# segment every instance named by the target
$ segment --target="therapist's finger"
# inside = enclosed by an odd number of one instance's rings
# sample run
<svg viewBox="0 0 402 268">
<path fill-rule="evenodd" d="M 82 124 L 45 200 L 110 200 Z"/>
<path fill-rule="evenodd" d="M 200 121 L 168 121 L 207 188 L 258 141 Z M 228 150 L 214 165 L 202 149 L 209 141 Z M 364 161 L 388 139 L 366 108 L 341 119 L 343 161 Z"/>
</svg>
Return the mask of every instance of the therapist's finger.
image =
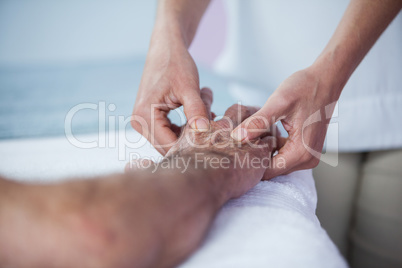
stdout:
<svg viewBox="0 0 402 268">
<path fill-rule="evenodd" d="M 265 149 L 263 153 L 264 156 L 272 154 L 273 149 L 274 151 L 277 145 L 277 138 L 273 136 L 267 136 L 259 139 L 258 139 L 256 143 L 255 144 L 263 145 Z"/>
<path fill-rule="evenodd" d="M 272 159 L 271 166 L 265 171 L 264 175 L 263 180 L 268 180 L 277 176 L 281 175 L 286 174 L 292 171 L 295 166 L 297 166 L 300 160 L 300 156 L 295 148 L 295 144 L 292 141 L 288 140 L 285 144 Z"/>
<path fill-rule="evenodd" d="M 178 138 L 175 132 L 173 131 L 172 131 L 170 122 L 167 120 L 161 120 L 156 122 L 155 123 L 155 130 L 152 137 L 150 141 L 154 146 L 157 151 L 163 155 L 165 155 L 168 150 L 175 144 Z"/>
<path fill-rule="evenodd" d="M 172 125 L 170 121 L 167 116 L 168 112 L 173 108 L 166 105 L 159 105 L 156 107 L 152 107 L 153 110 L 150 113 L 143 109 L 134 111 L 131 120 L 131 124 L 135 130 L 141 134 L 154 146 L 157 151 L 163 155 L 168 151 L 170 147 L 174 145 L 178 137 L 175 132 L 175 131 L 179 130 L 174 127 L 172 131 Z"/>
<path fill-rule="evenodd" d="M 276 121 L 280 120 L 282 115 L 286 114 L 285 112 L 286 106 L 277 102 L 271 98 L 269 98 L 263 107 L 254 114 L 245 120 L 237 127 L 232 131 L 231 136 L 234 139 L 240 142 L 244 142 L 266 135 L 270 132 L 270 128 Z"/>
<path fill-rule="evenodd" d="M 210 88 L 205 87 L 201 89 L 201 94 L 200 92 L 201 98 L 205 106 L 207 113 L 209 121 L 210 120 L 212 120 L 211 105 L 212 107 L 213 99 L 213 93 Z"/>
<path fill-rule="evenodd" d="M 264 175 L 263 180 L 267 180 L 275 177 L 281 175 L 288 174 L 295 171 L 305 169 L 309 169 L 314 167 L 319 163 L 319 158 L 317 158 L 313 155 L 308 152 L 304 147 L 302 141 L 292 139 L 290 136 L 286 141 L 282 148 L 279 149 L 278 154 L 273 157 L 271 168 L 267 169 Z M 282 140 L 280 143 L 284 142 Z"/>
<path fill-rule="evenodd" d="M 201 97 L 201 91 L 190 90 L 184 95 L 178 97 L 183 106 L 184 113 L 186 117 L 191 128 L 196 131 L 201 132 L 205 132 L 209 130 L 209 119 L 210 117 L 206 107 Z"/>
</svg>

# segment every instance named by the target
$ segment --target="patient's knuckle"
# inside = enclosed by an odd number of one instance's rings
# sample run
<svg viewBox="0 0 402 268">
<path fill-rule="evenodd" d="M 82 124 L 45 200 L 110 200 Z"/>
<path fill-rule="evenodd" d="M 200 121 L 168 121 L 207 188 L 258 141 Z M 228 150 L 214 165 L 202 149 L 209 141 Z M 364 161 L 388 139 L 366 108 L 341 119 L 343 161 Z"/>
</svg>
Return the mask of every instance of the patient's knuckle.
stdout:
<svg viewBox="0 0 402 268">
<path fill-rule="evenodd" d="M 237 111 L 239 107 L 238 108 L 239 104 L 235 104 L 231 105 L 228 109 L 228 112 L 232 113 L 231 114 L 236 112 Z"/>
</svg>

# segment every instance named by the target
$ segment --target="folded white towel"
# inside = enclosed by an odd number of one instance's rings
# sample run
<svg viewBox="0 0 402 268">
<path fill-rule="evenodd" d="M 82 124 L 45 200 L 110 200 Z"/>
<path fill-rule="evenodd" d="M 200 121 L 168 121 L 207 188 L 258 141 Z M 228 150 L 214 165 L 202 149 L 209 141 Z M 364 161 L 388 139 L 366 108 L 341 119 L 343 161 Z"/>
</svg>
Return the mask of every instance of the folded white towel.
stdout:
<svg viewBox="0 0 402 268">
<path fill-rule="evenodd" d="M 255 187 L 243 196 L 227 203 L 218 214 L 205 240 L 199 249 L 179 267 L 185 268 L 208 267 L 230 268 L 259 267 L 347 267 L 334 245 L 320 225 L 315 215 L 316 201 L 316 193 L 311 171 L 299 171 L 286 176 L 279 177 L 267 182 L 261 182 Z M 0 154 L 3 158 L 0 162 L 0 174 L 13 178 L 26 181 L 52 181 L 71 176 L 91 176 L 122 171 L 126 161 L 118 161 L 118 148 L 108 148 L 81 149 L 73 146 L 63 137 L 58 138 L 0 141 Z M 142 157 L 158 156 L 155 150 L 147 144 L 136 150 Z M 93 141 L 97 139 L 97 135 L 81 136 L 80 140 Z M 132 140 L 138 139 L 137 133 Z"/>
<path fill-rule="evenodd" d="M 316 202 L 316 193 L 311 170 L 306 170 L 275 178 L 270 181 L 260 183 L 245 195 L 229 202 L 222 208 L 214 222 L 210 231 L 201 248 L 184 263 L 180 268 L 215 267 L 223 268 L 228 267 L 234 268 L 251 267 L 336 267 L 348 267 L 325 231 L 321 227 L 315 214 Z"/>
</svg>

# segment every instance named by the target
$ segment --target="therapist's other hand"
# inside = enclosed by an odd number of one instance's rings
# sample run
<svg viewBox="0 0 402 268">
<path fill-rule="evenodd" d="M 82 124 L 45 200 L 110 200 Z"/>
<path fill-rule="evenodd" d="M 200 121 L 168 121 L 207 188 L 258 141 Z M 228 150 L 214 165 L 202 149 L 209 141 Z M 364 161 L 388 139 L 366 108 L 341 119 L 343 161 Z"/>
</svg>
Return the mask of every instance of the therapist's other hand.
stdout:
<svg viewBox="0 0 402 268">
<path fill-rule="evenodd" d="M 274 93 L 271 95 L 263 107 L 255 114 L 246 120 L 231 133 L 232 138 L 239 141 L 246 142 L 262 135 L 277 121 L 281 121 L 285 129 L 290 136 L 286 139 L 281 141 L 279 145 L 280 149 L 277 155 L 273 157 L 272 169 L 265 171 L 264 180 L 270 179 L 281 174 L 287 174 L 297 170 L 313 168 L 318 165 L 326 134 L 328 124 L 340 92 L 334 83 L 330 83 L 321 72 L 313 67 L 308 68 L 295 73 L 281 83 Z M 318 118 L 317 122 L 309 123 L 313 118 Z"/>
<path fill-rule="evenodd" d="M 134 129 L 147 138 L 161 154 L 165 155 L 170 148 L 176 141 L 180 132 L 180 128 L 170 122 L 167 116 L 170 110 L 183 106 L 185 115 L 190 125 L 199 132 L 205 131 L 209 128 L 206 108 L 200 96 L 199 79 L 197 68 L 194 62 L 181 38 L 176 38 L 170 34 L 161 31 L 153 34 L 147 57 L 145 66 L 135 104 L 131 123 Z"/>
</svg>

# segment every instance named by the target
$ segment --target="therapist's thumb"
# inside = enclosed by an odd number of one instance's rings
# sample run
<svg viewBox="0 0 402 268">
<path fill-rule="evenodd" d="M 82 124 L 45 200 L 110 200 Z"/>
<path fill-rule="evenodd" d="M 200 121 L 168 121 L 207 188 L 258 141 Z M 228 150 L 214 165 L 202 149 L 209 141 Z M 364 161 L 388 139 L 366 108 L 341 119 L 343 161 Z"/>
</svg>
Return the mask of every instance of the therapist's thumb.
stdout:
<svg viewBox="0 0 402 268">
<path fill-rule="evenodd" d="M 191 128 L 199 132 L 205 132 L 209 130 L 210 125 L 209 121 L 209 117 L 210 111 L 208 111 L 212 103 L 212 92 L 210 97 L 205 100 L 209 103 L 204 103 L 203 99 L 201 95 L 201 91 L 191 91 L 188 95 L 184 96 L 182 100 L 184 111 L 184 113 Z"/>
<path fill-rule="evenodd" d="M 268 101 L 260 110 L 250 117 L 244 121 L 232 131 L 231 136 L 235 140 L 240 142 L 244 142 L 250 140 L 266 135 L 270 131 L 270 127 L 276 122 L 281 119 L 280 116 L 282 114 L 282 110 L 276 110 L 269 107 Z"/>
</svg>

